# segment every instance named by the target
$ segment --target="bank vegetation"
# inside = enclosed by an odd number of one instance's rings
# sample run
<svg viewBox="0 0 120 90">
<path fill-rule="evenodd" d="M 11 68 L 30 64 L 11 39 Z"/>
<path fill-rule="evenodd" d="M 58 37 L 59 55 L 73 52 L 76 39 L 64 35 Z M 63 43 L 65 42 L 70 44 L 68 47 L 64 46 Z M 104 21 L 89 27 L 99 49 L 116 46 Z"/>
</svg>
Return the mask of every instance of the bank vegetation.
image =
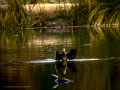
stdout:
<svg viewBox="0 0 120 90">
<path fill-rule="evenodd" d="M 8 29 L 6 30 L 8 30 L 30 28 L 62 28 L 78 26 L 100 26 L 104 27 L 115 26 L 119 26 L 120 12 L 120 1 L 118 0 L 91 0 L 70 0 L 66 1 L 62 0 L 60 1 L 55 0 L 53 1 L 49 0 L 49 2 L 44 0 L 45 1 L 33 0 L 2 0 L 0 4 L 0 30 Z"/>
</svg>

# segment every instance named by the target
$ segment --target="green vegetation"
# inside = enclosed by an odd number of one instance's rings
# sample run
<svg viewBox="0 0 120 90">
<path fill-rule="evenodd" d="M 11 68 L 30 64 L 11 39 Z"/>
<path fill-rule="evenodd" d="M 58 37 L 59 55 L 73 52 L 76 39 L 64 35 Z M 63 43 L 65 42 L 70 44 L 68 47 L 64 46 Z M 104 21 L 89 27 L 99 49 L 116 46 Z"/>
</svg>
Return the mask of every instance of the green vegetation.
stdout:
<svg viewBox="0 0 120 90">
<path fill-rule="evenodd" d="M 86 21 L 88 18 L 89 13 L 87 12 L 89 12 L 88 9 L 89 8 L 88 3 L 80 1 L 71 1 L 72 6 L 71 7 L 70 9 L 66 9 L 66 5 L 65 3 L 64 9 L 61 10 L 60 8 L 58 11 L 58 15 L 57 13 L 56 17 L 61 19 L 66 20 L 66 22 L 69 26 L 73 25 L 74 26 L 85 25 L 86 23 Z"/>
<path fill-rule="evenodd" d="M 74 26 L 91 25 L 105 25 L 103 26 L 119 25 L 120 17 L 120 1 L 116 0 L 112 1 L 113 0 L 93 0 L 92 2 L 89 0 L 78 0 L 72 1 L 74 0 L 67 1 L 70 2 L 71 6 L 68 7 L 66 2 L 65 0 L 59 1 L 56 0 L 52 3 L 54 3 L 58 2 L 60 6 L 62 2 L 63 6 L 64 5 L 63 7 L 59 6 L 55 8 L 57 9 L 54 11 L 53 10 L 53 15 L 48 15 L 49 11 L 47 14 L 44 10 L 43 12 L 42 9 L 39 5 L 39 9 L 36 13 L 31 10 L 38 4 L 35 3 L 39 3 L 48 2 L 43 0 L 41 2 L 38 0 L 23 0 L 25 1 L 19 0 L 6 0 L 2 2 L 0 6 L 0 29 L 6 29 L 11 30 L 16 29 L 20 29 L 34 27 L 43 27 L 47 25 L 50 26 L 49 23 L 53 22 L 56 24 L 53 26 L 60 26 L 60 22 L 62 23 L 62 27 L 70 26 Z M 33 5 L 32 7 L 29 7 L 29 11 L 26 7 L 26 5 L 29 5 L 29 3 Z M 58 22 L 55 21 L 60 21 Z"/>
<path fill-rule="evenodd" d="M 0 8 L 0 23 L 1 21 L 0 25 L 0 29 L 7 28 L 7 29 L 11 29 L 18 28 L 18 29 L 22 27 L 26 27 L 29 23 L 29 18 L 25 9 L 23 8 L 21 0 L 10 0 L 12 1 L 6 0 L 8 4 L 9 5 L 1 5 Z"/>
<path fill-rule="evenodd" d="M 118 0 L 113 0 L 115 1 L 111 0 L 107 1 L 109 0 L 105 0 L 105 1 L 101 3 L 90 13 L 89 18 L 89 24 L 96 25 L 103 25 L 107 26 L 114 25 L 119 25 L 120 21 L 120 15 L 119 17 L 120 13 L 120 1 Z"/>
</svg>

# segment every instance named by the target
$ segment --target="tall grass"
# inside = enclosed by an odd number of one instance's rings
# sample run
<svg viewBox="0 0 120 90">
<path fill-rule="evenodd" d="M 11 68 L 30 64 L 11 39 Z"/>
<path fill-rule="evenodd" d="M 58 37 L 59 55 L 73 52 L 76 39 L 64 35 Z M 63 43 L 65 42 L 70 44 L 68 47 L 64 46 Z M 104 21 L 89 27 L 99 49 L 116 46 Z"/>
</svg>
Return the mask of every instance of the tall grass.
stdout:
<svg viewBox="0 0 120 90">
<path fill-rule="evenodd" d="M 108 25 L 119 25 L 120 23 L 120 1 L 119 0 L 111 1 L 112 0 L 108 1 L 106 0 L 106 2 L 103 2 L 101 3 L 90 13 L 89 18 L 89 22 L 87 23 L 94 25 L 103 25 L 101 24 Z"/>
<path fill-rule="evenodd" d="M 70 7 L 68 10 L 67 5 L 68 4 L 64 3 L 64 9 L 61 9 L 61 6 L 58 11 L 57 9 L 57 13 L 59 13 L 55 16 L 58 18 L 62 18 L 60 19 L 67 21 L 68 25 L 70 23 L 72 23 L 73 26 L 84 25 L 85 25 L 88 18 L 88 11 L 89 13 L 88 7 L 88 3 L 84 2 L 84 0 L 83 1 L 77 0 L 75 1 L 71 0 L 70 2 L 72 6 L 71 5 L 71 9 Z"/>
<path fill-rule="evenodd" d="M 11 29 L 9 30 L 16 28 L 17 29 L 21 29 L 28 26 L 30 22 L 30 17 L 28 16 L 29 14 L 25 8 L 24 9 L 22 0 L 6 0 L 7 4 L 4 5 L 6 7 L 2 8 L 3 4 L 2 6 L 1 4 L 0 11 L 0 23 L 1 21 L 0 25 L 0 29 L 6 29 L 4 28 L 9 29 Z"/>
<path fill-rule="evenodd" d="M 48 13 L 42 11 L 40 6 L 38 12 L 35 12 L 31 10 L 35 7 L 36 4 L 29 5 L 28 3 L 29 1 L 29 0 L 28 1 L 28 2 L 26 0 L 25 1 L 23 0 L 6 0 L 5 4 L 4 5 L 0 5 L 0 29 L 10 29 L 8 30 L 17 29 L 21 29 L 29 27 L 41 27 L 46 25 L 46 20 L 47 22 L 50 18 L 50 14 L 46 14 Z M 26 8 L 26 4 L 28 4 L 28 5 L 29 9 L 29 10 Z M 4 4 L 4 1 L 3 2 Z M 6 7 L 3 7 L 4 6 Z"/>
<path fill-rule="evenodd" d="M 56 11 L 52 13 L 55 15 L 50 15 L 50 14 L 42 10 L 42 9 L 40 6 L 38 12 L 34 12 L 33 13 L 32 8 L 34 8 L 36 4 L 35 3 L 39 1 L 37 0 L 5 0 L 6 2 L 6 4 L 2 5 L 0 5 L 0 29 L 2 29 L 6 28 L 11 30 L 12 29 L 20 29 L 28 27 L 41 27 L 47 25 L 48 22 L 62 21 L 62 24 L 64 24 L 64 26 L 79 26 L 88 24 L 93 25 L 99 25 L 103 24 L 106 25 L 113 24 L 115 25 L 120 23 L 120 2 L 119 0 L 111 1 L 113 0 L 92 0 L 94 1 L 88 0 L 69 0 L 71 7 L 68 7 L 66 2 L 64 1 L 66 0 L 62 0 L 62 4 L 64 4 L 64 6 L 62 8 L 60 5 L 61 5 L 61 1 L 60 0 L 56 0 L 59 2 L 59 5 L 56 9 Z M 26 4 L 32 3 L 32 1 L 35 1 L 29 9 L 29 12 L 27 9 L 25 5 Z M 96 2 L 99 1 L 103 3 Z M 4 1 L 3 2 L 4 4 Z"/>
</svg>

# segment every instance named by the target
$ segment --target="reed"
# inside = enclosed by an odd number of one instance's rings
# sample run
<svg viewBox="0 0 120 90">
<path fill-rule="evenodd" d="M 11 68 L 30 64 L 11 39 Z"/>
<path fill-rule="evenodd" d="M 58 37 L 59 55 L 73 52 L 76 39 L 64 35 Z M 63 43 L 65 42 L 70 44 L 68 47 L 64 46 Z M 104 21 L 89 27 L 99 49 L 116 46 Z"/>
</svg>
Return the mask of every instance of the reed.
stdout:
<svg viewBox="0 0 120 90">
<path fill-rule="evenodd" d="M 108 25 L 106 26 L 110 25 L 108 26 L 115 25 L 119 25 L 120 21 L 120 15 L 119 17 L 120 13 L 120 1 L 118 0 L 113 1 L 109 0 L 111 1 L 104 0 L 106 1 L 101 3 L 90 13 L 89 18 L 89 22 L 87 22 L 91 25 L 106 25 L 104 26 Z"/>
<path fill-rule="evenodd" d="M 52 11 L 48 9 L 51 7 L 47 7 L 48 10 L 47 10 L 40 6 L 44 5 L 42 4 L 35 4 L 39 1 L 37 0 L 34 1 L 32 5 L 28 3 L 32 0 L 5 0 L 6 2 L 6 4 L 2 5 L 0 5 L 0 29 L 5 29 L 3 28 L 10 29 L 21 29 L 29 27 L 43 27 L 47 25 L 49 23 L 59 21 L 65 26 L 79 26 L 88 24 L 91 25 L 107 25 L 109 26 L 110 24 L 115 25 L 119 25 L 120 17 L 119 18 L 120 10 L 120 5 L 118 0 L 114 1 L 110 0 L 104 0 L 104 3 L 102 0 L 102 3 L 96 2 L 100 0 L 92 0 L 94 1 L 88 0 L 69 0 L 70 4 L 69 6 L 68 3 L 63 0 L 62 1 L 62 3 L 60 0 L 58 1 L 54 0 L 59 3 L 54 5 L 59 5 L 54 8 L 51 5 Z M 36 12 L 35 13 L 34 9 L 36 6 L 38 7 Z M 27 7 L 26 5 L 27 3 Z"/>
<path fill-rule="evenodd" d="M 28 13 L 27 13 L 25 8 L 23 8 L 23 2 L 20 0 L 6 0 L 7 4 L 3 6 L 5 6 L 4 8 L 0 7 L 0 21 L 1 21 L 0 25 L 0 29 L 5 29 L 3 28 L 10 29 L 11 30 L 15 28 L 20 29 L 26 27 L 26 24 L 27 26 L 29 22 L 27 21 L 31 18 L 28 18 Z M 2 6 L 4 5 L 0 5 Z"/>
<path fill-rule="evenodd" d="M 57 13 L 56 17 L 66 21 L 68 22 L 69 23 L 67 24 L 72 23 L 73 26 L 85 25 L 87 22 L 88 17 L 89 13 L 89 8 L 88 10 L 89 6 L 88 2 L 84 1 L 86 0 L 79 1 L 81 0 L 74 0 L 76 1 L 71 0 L 70 2 L 71 6 L 68 10 L 68 8 L 66 3 L 64 3 L 64 7 L 63 8 L 65 9 L 61 9 L 61 6 L 58 11 L 57 9 L 58 15 Z"/>
</svg>

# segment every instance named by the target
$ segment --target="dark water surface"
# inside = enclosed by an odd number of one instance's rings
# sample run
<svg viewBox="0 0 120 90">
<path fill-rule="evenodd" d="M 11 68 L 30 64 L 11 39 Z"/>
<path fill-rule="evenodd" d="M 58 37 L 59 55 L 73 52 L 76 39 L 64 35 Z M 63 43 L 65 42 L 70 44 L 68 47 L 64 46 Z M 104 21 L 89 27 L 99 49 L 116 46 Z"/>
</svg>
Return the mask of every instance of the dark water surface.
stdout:
<svg viewBox="0 0 120 90">
<path fill-rule="evenodd" d="M 7 31 L 0 31 L 0 88 L 4 89 L 13 90 L 19 89 L 22 90 L 53 90 L 51 89 L 60 90 L 120 90 L 120 32 L 119 28 L 88 28 L 76 28 L 74 29 L 64 29 L 66 30 L 58 29 L 44 30 L 37 29 L 39 30 Z M 61 62 L 56 62 L 54 59 L 54 54 L 56 49 L 59 49 L 59 52 L 61 52 L 64 47 L 68 53 L 73 47 L 74 50 L 74 48 L 78 49 L 78 54 L 75 60 L 65 62 L 59 61 Z M 57 74 L 61 75 L 61 77 L 69 79 L 73 81 L 65 84 L 57 84 L 54 80 L 57 78 L 51 75 L 53 74 Z"/>
</svg>

